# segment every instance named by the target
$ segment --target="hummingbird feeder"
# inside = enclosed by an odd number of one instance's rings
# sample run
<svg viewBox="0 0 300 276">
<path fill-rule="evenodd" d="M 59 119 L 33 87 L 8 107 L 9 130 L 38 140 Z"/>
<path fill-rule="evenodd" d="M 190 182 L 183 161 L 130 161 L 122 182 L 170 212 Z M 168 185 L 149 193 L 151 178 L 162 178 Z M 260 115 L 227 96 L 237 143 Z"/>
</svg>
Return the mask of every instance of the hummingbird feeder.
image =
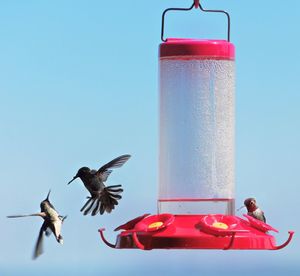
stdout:
<svg viewBox="0 0 300 276">
<path fill-rule="evenodd" d="M 281 245 L 276 245 L 275 239 L 269 231 L 278 231 L 266 223 L 246 215 L 242 218 L 235 215 L 234 174 L 234 133 L 235 47 L 230 41 L 230 17 L 227 12 L 220 10 L 208 10 L 203 8 L 199 1 L 193 1 L 192 7 L 186 8 L 170 8 L 165 10 L 162 16 L 161 43 L 159 47 L 160 95 L 160 133 L 158 214 L 154 215 L 146 214 L 136 218 L 116 228 L 121 231 L 114 245 L 104 238 L 104 228 L 99 229 L 100 235 L 105 244 L 113 248 L 121 249 L 126 248 L 136 248 L 144 250 L 160 249 L 257 249 L 278 250 L 288 245 L 293 236 L 294 232 L 290 230 L 288 240 Z M 225 14 L 227 18 L 227 40 L 207 40 L 172 38 L 164 39 L 164 23 L 166 13 L 170 11 L 188 11 L 194 8 L 199 9 L 204 12 Z"/>
</svg>

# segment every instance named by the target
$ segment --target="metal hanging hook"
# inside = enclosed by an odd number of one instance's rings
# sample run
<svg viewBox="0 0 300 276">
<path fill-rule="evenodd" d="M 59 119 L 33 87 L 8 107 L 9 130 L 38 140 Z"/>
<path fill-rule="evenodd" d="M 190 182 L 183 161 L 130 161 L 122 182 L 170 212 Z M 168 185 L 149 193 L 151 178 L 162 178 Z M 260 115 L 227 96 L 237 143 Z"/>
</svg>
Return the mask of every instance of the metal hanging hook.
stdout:
<svg viewBox="0 0 300 276">
<path fill-rule="evenodd" d="M 169 8 L 165 10 L 164 11 L 162 15 L 162 19 L 161 34 L 161 40 L 165 42 L 168 40 L 164 39 L 164 26 L 165 16 L 167 12 L 172 11 L 188 11 L 192 9 L 193 9 L 194 5 L 194 2 L 190 8 Z"/>
<path fill-rule="evenodd" d="M 201 11 L 205 12 L 218 13 L 222 13 L 226 15 L 227 19 L 227 41 L 230 42 L 230 16 L 226 11 L 222 10 L 214 10 L 204 9 L 200 3 L 200 0 L 194 0 L 192 6 L 188 8 L 169 8 L 165 10 L 164 11 L 162 15 L 161 37 L 161 40 L 166 43 L 167 39 L 164 39 L 164 32 L 165 16 L 167 12 L 172 11 L 187 11 L 192 10 L 195 6 L 196 10 L 198 8 L 200 8 Z"/>
<path fill-rule="evenodd" d="M 200 10 L 202 10 L 204 12 L 220 13 L 222 13 L 226 15 L 227 19 L 227 41 L 230 42 L 230 17 L 229 13 L 225 12 L 227 11 L 221 10 L 213 10 L 203 9 L 203 8 L 199 2 L 199 6 Z"/>
</svg>

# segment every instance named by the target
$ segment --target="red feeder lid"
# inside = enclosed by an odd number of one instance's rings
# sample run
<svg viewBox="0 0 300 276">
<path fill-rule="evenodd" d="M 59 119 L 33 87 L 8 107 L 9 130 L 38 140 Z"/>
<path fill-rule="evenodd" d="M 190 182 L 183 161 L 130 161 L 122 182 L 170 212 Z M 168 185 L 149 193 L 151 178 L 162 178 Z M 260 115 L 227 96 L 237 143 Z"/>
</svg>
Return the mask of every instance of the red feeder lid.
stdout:
<svg viewBox="0 0 300 276">
<path fill-rule="evenodd" d="M 230 60 L 235 60 L 235 48 L 233 44 L 225 40 L 206 40 L 186 39 L 170 38 L 165 42 L 160 44 L 159 51 L 159 57 L 163 59 L 178 59 L 179 57 L 185 59 L 207 59 Z"/>
</svg>

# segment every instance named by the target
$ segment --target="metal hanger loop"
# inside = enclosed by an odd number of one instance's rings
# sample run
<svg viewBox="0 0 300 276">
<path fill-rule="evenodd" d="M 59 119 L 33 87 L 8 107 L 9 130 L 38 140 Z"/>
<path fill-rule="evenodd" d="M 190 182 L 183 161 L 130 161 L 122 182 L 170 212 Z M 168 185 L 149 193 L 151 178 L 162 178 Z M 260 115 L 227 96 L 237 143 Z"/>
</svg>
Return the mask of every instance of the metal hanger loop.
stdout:
<svg viewBox="0 0 300 276">
<path fill-rule="evenodd" d="M 227 19 L 227 41 L 230 42 L 230 16 L 226 11 L 222 10 L 214 10 L 204 9 L 200 3 L 200 0 L 194 0 L 192 5 L 188 8 L 168 8 L 163 12 L 162 16 L 161 35 L 161 39 L 164 43 L 165 42 L 168 40 L 164 38 L 164 33 L 165 17 L 167 12 L 172 11 L 189 11 L 193 9 L 195 6 L 196 10 L 198 7 L 201 11 L 205 12 L 216 13 L 222 13 L 226 15 Z"/>
</svg>

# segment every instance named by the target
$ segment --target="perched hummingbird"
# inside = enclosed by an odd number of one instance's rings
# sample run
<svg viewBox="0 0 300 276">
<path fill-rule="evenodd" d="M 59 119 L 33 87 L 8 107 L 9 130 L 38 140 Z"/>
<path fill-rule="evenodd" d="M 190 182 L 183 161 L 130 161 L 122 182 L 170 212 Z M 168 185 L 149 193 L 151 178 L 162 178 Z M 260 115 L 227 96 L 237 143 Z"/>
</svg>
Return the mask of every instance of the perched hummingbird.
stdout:
<svg viewBox="0 0 300 276">
<path fill-rule="evenodd" d="M 266 219 L 264 215 L 264 212 L 260 209 L 256 203 L 256 202 L 255 198 L 247 198 L 244 202 L 244 206 L 238 209 L 240 209 L 246 206 L 248 213 L 248 215 L 253 217 L 266 223 Z"/>
<path fill-rule="evenodd" d="M 105 186 L 104 183 L 112 171 L 112 169 L 121 167 L 131 156 L 129 155 L 121 155 L 104 165 L 98 170 L 94 170 L 87 167 L 83 167 L 79 169 L 77 173 L 73 178 L 73 179 L 67 183 L 69 184 L 77 178 L 80 178 L 91 195 L 88 199 L 84 206 L 80 210 L 82 213 L 84 210 L 84 215 L 87 215 L 93 209 L 91 216 L 95 216 L 98 212 L 102 215 L 105 211 L 109 214 L 115 207 L 115 205 L 118 205 L 118 200 L 122 198 L 120 194 L 123 190 L 120 185 Z"/>
<path fill-rule="evenodd" d="M 52 232 L 54 235 L 57 241 L 61 244 L 63 244 L 63 238 L 60 233 L 61 233 L 61 227 L 63 222 L 66 218 L 66 216 L 60 216 L 53 206 L 50 202 L 49 200 L 49 196 L 51 191 L 48 192 L 47 198 L 40 203 L 41 212 L 33 214 L 25 215 L 20 215 L 6 216 L 9 218 L 15 218 L 33 216 L 39 216 L 43 218 L 44 222 L 41 227 L 39 233 L 37 241 L 35 247 L 33 257 L 33 259 L 35 259 L 43 253 L 43 235 L 49 236 Z"/>
</svg>

